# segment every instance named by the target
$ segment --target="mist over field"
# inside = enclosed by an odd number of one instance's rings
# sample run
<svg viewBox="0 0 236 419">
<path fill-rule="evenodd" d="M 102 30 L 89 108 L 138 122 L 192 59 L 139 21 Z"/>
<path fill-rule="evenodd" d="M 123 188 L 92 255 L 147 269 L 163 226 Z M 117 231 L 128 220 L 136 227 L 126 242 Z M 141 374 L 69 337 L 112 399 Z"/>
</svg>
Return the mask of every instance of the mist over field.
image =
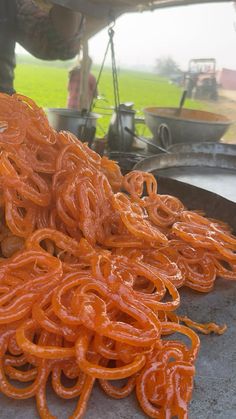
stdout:
<svg viewBox="0 0 236 419">
<path fill-rule="evenodd" d="M 115 49 L 117 58 L 118 66 L 148 72 L 153 71 L 156 59 L 165 56 L 170 56 L 178 63 L 182 70 L 187 70 L 188 62 L 191 58 L 211 57 L 216 58 L 218 68 L 226 67 L 236 69 L 236 11 L 232 2 L 222 3 L 202 4 L 159 9 L 153 12 L 149 12 L 126 14 L 118 19 L 115 26 Z M 95 63 L 99 66 L 102 61 L 108 40 L 107 28 L 105 29 L 91 39 L 90 44 L 90 53 Z M 17 51 L 22 53 L 22 48 L 18 46 Z M 111 62 L 108 54 L 107 65 Z"/>
</svg>

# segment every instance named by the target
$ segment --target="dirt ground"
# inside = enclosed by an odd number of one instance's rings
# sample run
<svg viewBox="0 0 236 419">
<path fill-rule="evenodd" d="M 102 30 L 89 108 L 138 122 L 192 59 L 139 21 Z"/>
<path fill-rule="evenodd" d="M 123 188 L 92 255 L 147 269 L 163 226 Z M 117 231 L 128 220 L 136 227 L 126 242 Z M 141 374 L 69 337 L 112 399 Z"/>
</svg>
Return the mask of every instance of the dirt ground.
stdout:
<svg viewBox="0 0 236 419">
<path fill-rule="evenodd" d="M 209 110 L 213 112 L 226 115 L 226 116 L 234 122 L 221 141 L 229 143 L 235 143 L 236 145 L 236 91 L 220 90 L 219 93 L 219 97 L 218 101 L 214 102 L 205 102 Z"/>
</svg>

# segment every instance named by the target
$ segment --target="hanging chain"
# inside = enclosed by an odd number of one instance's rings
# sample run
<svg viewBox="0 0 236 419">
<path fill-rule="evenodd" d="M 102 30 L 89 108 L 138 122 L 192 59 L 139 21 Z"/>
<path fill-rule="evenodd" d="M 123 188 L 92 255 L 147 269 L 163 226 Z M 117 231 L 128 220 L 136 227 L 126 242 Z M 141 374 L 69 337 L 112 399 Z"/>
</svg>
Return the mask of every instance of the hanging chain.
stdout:
<svg viewBox="0 0 236 419">
<path fill-rule="evenodd" d="M 109 38 L 107 46 L 105 52 L 101 67 L 99 71 L 98 77 L 96 83 L 96 87 L 95 85 L 94 91 L 97 91 L 98 86 L 101 78 L 105 63 L 109 50 L 110 47 L 111 49 L 112 72 L 113 80 L 114 101 L 115 103 L 115 110 L 117 110 L 119 106 L 120 102 L 119 92 L 118 77 L 116 63 L 114 44 L 113 38 L 115 33 L 113 29 L 114 25 L 115 27 L 115 23 L 114 21 L 110 27 L 109 26 L 108 32 Z M 95 98 L 93 98 L 93 99 L 90 106 L 90 113 L 93 108 L 94 108 L 95 104 Z"/>
<path fill-rule="evenodd" d="M 114 98 L 115 110 L 117 117 L 118 127 L 118 132 L 120 136 L 121 141 L 119 141 L 120 151 L 124 149 L 124 131 L 122 128 L 122 122 L 120 108 L 120 95 L 119 90 L 118 73 L 117 69 L 115 52 L 114 43 L 114 37 L 115 33 L 114 30 L 115 20 L 109 28 L 108 31 L 109 38 L 102 63 L 97 80 L 95 90 L 96 91 L 99 84 L 104 67 L 107 56 L 110 48 L 111 48 L 111 60 L 112 68 L 113 88 Z M 95 98 L 92 99 L 90 107 L 89 112 L 91 112 L 95 105 Z"/>
<path fill-rule="evenodd" d="M 119 146 L 120 151 L 124 150 L 124 131 L 122 126 L 122 122 L 120 106 L 120 94 L 119 90 L 118 73 L 117 69 L 115 51 L 113 38 L 115 33 L 113 29 L 114 24 L 113 26 L 109 28 L 108 32 L 110 40 L 111 50 L 112 69 L 113 83 L 114 100 L 118 126 L 117 125 L 118 131 L 118 133 L 120 137 Z"/>
<path fill-rule="evenodd" d="M 114 98 L 115 106 L 115 110 L 117 111 L 119 107 L 120 103 L 119 88 L 118 80 L 118 76 L 116 62 L 115 51 L 114 46 L 114 42 L 113 40 L 115 32 L 114 32 L 113 28 L 109 28 L 108 33 L 110 38 L 111 52 L 112 68 L 113 84 Z"/>
<path fill-rule="evenodd" d="M 96 85 L 94 89 L 94 92 L 96 92 L 98 88 L 98 87 L 101 77 L 104 67 L 106 59 L 110 46 L 110 39 L 109 39 L 105 52 L 101 67 L 100 68 L 100 69 L 96 83 Z M 91 112 L 95 105 L 96 98 L 93 97 L 92 101 L 91 102 L 89 112 Z"/>
</svg>

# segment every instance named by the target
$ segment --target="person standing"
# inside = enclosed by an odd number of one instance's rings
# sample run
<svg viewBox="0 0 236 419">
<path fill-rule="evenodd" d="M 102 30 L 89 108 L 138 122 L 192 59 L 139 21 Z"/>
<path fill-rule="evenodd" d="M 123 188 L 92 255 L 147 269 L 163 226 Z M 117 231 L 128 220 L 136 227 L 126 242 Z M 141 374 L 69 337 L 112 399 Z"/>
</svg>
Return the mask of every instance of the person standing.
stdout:
<svg viewBox="0 0 236 419">
<path fill-rule="evenodd" d="M 91 72 L 92 61 L 90 57 L 88 59 L 88 82 L 87 80 L 88 85 L 86 91 L 86 99 L 82 107 L 80 103 L 80 99 L 82 84 L 82 71 L 80 62 L 72 68 L 69 72 L 68 88 L 68 92 L 67 107 L 71 109 L 82 110 L 81 108 L 86 108 L 84 109 L 89 110 L 93 101 L 98 95 L 97 86 L 97 82 L 95 76 Z"/>
</svg>

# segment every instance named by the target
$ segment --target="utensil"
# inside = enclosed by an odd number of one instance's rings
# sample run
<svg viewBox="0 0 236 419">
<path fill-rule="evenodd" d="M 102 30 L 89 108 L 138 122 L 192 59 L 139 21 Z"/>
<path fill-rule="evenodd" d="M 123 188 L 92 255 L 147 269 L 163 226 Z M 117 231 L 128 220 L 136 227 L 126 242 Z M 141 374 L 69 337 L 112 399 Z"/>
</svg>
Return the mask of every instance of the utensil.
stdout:
<svg viewBox="0 0 236 419">
<path fill-rule="evenodd" d="M 129 131 L 125 130 L 125 127 L 128 127 L 133 133 L 135 124 L 135 113 L 136 111 L 132 109 L 133 103 L 123 103 L 119 105 L 118 109 L 114 111 L 110 121 L 108 132 L 108 144 L 110 149 L 113 150 L 126 151 L 130 150 L 133 141 L 133 137 Z"/>
<path fill-rule="evenodd" d="M 177 116 L 179 116 L 180 115 L 185 102 L 186 97 L 188 92 L 186 91 L 188 90 L 184 90 L 182 94 L 178 109 L 177 108 L 176 115 Z"/>
<path fill-rule="evenodd" d="M 236 144 L 221 143 L 213 142 L 199 142 L 197 143 L 181 143 L 175 144 L 169 147 L 168 150 L 172 153 L 197 153 L 199 152 L 215 154 L 221 154 L 232 155 L 236 156 Z"/>
<path fill-rule="evenodd" d="M 235 155 L 229 155 L 217 153 L 216 154 L 199 152 L 185 152 L 181 153 L 157 154 L 138 162 L 134 167 L 133 170 L 139 170 L 153 173 L 154 175 L 163 176 L 170 178 L 179 180 L 205 189 L 219 194 L 232 201 L 236 202 L 236 190 L 235 186 L 236 178 L 236 160 Z"/>
<path fill-rule="evenodd" d="M 81 112 L 73 109 L 61 108 L 47 108 L 46 111 L 50 125 L 58 131 L 64 130 L 72 132 L 76 136 L 82 141 L 87 142 L 90 146 L 95 138 L 96 126 L 96 120 L 101 116 L 95 113 Z"/>
<path fill-rule="evenodd" d="M 188 109 L 184 108 L 179 116 L 176 116 L 176 112 L 177 108 L 169 108 L 149 107 L 144 109 L 145 121 L 146 124 L 153 134 L 153 141 L 157 144 L 161 144 L 158 135 L 159 126 L 164 123 L 168 126 L 172 139 L 172 144 L 181 143 L 209 142 L 210 141 L 218 142 L 233 122 L 224 115 L 217 114 L 205 111 Z"/>
<path fill-rule="evenodd" d="M 130 134 L 135 138 L 144 143 L 154 148 L 159 151 L 161 151 L 165 153 L 170 153 L 169 151 L 162 147 L 145 139 L 145 138 L 139 136 L 127 127 L 125 127 L 125 131 L 126 131 Z"/>
</svg>

